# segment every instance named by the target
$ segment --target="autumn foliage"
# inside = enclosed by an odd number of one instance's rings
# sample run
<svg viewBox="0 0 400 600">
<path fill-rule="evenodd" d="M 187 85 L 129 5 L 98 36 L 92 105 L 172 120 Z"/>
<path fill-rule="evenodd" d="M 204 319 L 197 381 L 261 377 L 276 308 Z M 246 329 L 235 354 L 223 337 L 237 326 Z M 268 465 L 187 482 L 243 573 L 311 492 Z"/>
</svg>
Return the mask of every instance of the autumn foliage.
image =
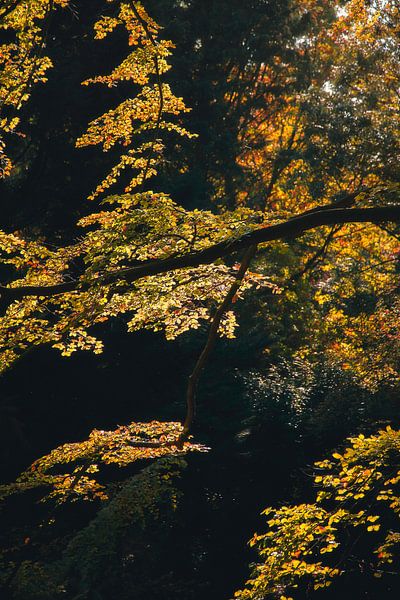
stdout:
<svg viewBox="0 0 400 600">
<path fill-rule="evenodd" d="M 312 368 L 322 364 L 348 376 L 365 394 L 397 389 L 400 381 L 399 281 L 399 105 L 400 8 L 394 0 L 332 2 L 309 0 L 287 3 L 287 26 L 261 59 L 251 31 L 243 46 L 252 50 L 242 63 L 226 60 L 223 85 L 212 73 L 208 82 L 211 90 L 220 87 L 221 130 L 236 122 L 232 147 L 220 174 L 215 169 L 224 162 L 222 153 L 205 175 L 210 191 L 207 206 L 196 206 L 159 189 L 170 178 L 170 191 L 204 163 L 201 135 L 191 126 L 191 108 L 175 92 L 170 67 L 173 52 L 179 53 L 179 43 L 163 38 L 163 30 L 140 2 L 106 0 L 92 21 L 94 44 L 124 44 L 124 57 L 108 72 L 99 71 L 81 82 L 85 89 L 105 88 L 110 107 L 100 115 L 94 105 L 89 123 L 74 142 L 78 154 L 100 149 L 108 158 L 108 169 L 95 184 L 73 232 L 64 243 L 54 244 L 40 234 L 35 237 L 22 230 L 0 231 L 0 255 L 5 274 L 0 285 L 0 371 L 6 373 L 35 348 L 50 345 L 66 357 L 83 350 L 102 355 L 104 328 L 122 320 L 129 332 L 162 331 L 168 341 L 196 332 L 206 340 L 188 383 L 181 422 L 156 420 L 130 423 L 109 431 L 94 429 L 85 441 L 63 444 L 33 463 L 15 482 L 0 487 L 4 500 L 21 492 L 37 492 L 58 507 L 70 500 L 94 500 L 111 507 L 124 491 L 104 482 L 109 466 L 132 468 L 136 461 L 159 460 L 136 476 L 133 483 L 150 478 L 148 507 L 154 508 L 168 478 L 156 470 L 181 469 L 181 455 L 209 449 L 191 438 L 199 380 L 218 338 L 236 339 L 248 305 L 270 337 L 261 343 L 262 360 L 274 364 L 285 359 Z M 400 534 L 388 526 L 399 517 L 399 475 L 394 458 L 399 452 L 399 432 L 389 425 L 374 435 L 351 437 L 344 451 L 314 465 L 315 501 L 266 509 L 268 532 L 254 535 L 250 543 L 259 556 L 246 587 L 235 595 L 240 599 L 289 598 L 328 587 L 347 573 L 358 555 L 363 569 L 380 579 L 395 560 Z M 30 97 L 52 77 L 53 61 L 46 49 L 53 22 L 76 8 L 69 0 L 9 0 L 0 9 L 0 66 L 0 177 L 10 183 L 18 179 L 18 143 L 25 143 Z M 6 558 L 6 585 L 24 574 L 27 564 Z M 180 158 L 191 143 L 198 165 Z M 203 53 L 201 37 L 193 50 Z M 63 591 L 56 583 L 54 597 Z"/>
</svg>

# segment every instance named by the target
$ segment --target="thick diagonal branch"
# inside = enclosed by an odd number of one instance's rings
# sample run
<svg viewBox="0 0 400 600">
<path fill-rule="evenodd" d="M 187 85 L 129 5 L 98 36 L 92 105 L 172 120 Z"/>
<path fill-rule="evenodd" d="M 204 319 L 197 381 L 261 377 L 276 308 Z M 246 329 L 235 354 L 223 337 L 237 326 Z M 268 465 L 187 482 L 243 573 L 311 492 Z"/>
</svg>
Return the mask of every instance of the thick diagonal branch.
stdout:
<svg viewBox="0 0 400 600">
<path fill-rule="evenodd" d="M 369 223 L 400 222 L 400 207 L 395 206 L 387 207 L 363 208 L 337 208 L 303 213 L 279 224 L 260 228 L 238 237 L 225 240 L 204 249 L 178 256 L 162 259 L 147 261 L 138 265 L 107 273 L 91 282 L 72 281 L 48 286 L 31 286 L 9 287 L 0 286 L 1 307 L 4 309 L 15 300 L 21 299 L 28 296 L 43 297 L 49 297 L 77 290 L 89 289 L 91 285 L 106 285 L 121 280 L 132 282 L 145 277 L 164 273 L 183 268 L 194 268 L 201 265 L 210 264 L 221 258 L 225 257 L 259 244 L 282 239 L 293 239 L 299 237 L 305 232 L 321 226 L 349 223 Z"/>
</svg>

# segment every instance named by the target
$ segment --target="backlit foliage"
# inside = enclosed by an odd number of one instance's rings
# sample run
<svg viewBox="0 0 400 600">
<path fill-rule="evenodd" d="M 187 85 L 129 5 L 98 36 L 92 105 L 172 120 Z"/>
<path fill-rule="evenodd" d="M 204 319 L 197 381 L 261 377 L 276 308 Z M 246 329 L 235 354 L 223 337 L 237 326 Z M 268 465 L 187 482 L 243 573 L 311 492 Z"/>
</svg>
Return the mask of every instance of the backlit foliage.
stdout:
<svg viewBox="0 0 400 600">
<path fill-rule="evenodd" d="M 302 73 L 300 58 L 293 64 L 278 57 L 260 73 L 255 93 L 265 86 L 265 106 L 254 108 L 252 118 L 241 131 L 243 150 L 238 163 L 252 174 L 256 184 L 236 199 L 238 203 L 251 203 L 264 208 L 266 222 L 275 223 L 298 212 L 312 209 L 319 205 L 343 201 L 346 196 L 353 195 L 352 206 L 372 206 L 381 202 L 398 203 L 399 113 L 399 4 L 386 0 L 370 3 L 363 0 L 351 0 L 334 13 L 332 3 L 299 2 L 299 11 L 310 16 L 310 34 L 298 40 L 296 48 L 308 66 Z M 297 356 L 310 358 L 325 355 L 335 364 L 352 369 L 368 387 L 375 388 L 382 381 L 389 382 L 398 379 L 396 305 L 388 305 L 387 298 L 397 286 L 398 242 L 395 228 L 380 229 L 373 225 L 349 225 L 311 231 L 294 243 L 277 243 L 267 251 L 267 260 L 275 264 L 275 283 L 287 290 L 278 299 L 277 313 L 288 315 L 301 311 L 308 324 L 302 328 L 303 338 L 297 341 Z M 272 92 L 278 83 L 289 90 L 277 105 Z M 385 332 L 389 334 L 390 350 L 384 348 Z M 302 74 L 296 90 L 290 89 L 298 76 Z M 267 314 L 273 328 L 275 316 Z M 312 309 L 303 306 L 311 301 Z"/>
<path fill-rule="evenodd" d="M 51 59 L 45 55 L 46 38 L 52 11 L 57 7 L 66 7 L 69 0 L 25 0 L 9 1 L 5 0 L 0 8 L 0 34 L 4 32 L 13 37 L 12 42 L 0 44 L 0 179 L 9 175 L 12 167 L 12 163 L 5 150 L 5 137 L 12 135 L 23 135 L 18 129 L 19 121 L 18 112 L 25 102 L 29 99 L 31 88 L 38 83 L 47 81 L 47 71 L 52 65 Z"/>
<path fill-rule="evenodd" d="M 112 88 L 124 81 L 139 85 L 141 89 L 137 95 L 124 101 L 116 107 L 91 122 L 86 133 L 78 139 L 77 146 L 81 147 L 100 144 L 105 153 L 117 145 L 122 145 L 126 150 L 107 177 L 99 184 L 90 199 L 94 198 L 116 183 L 123 171 L 132 169 L 137 174 L 125 185 L 125 192 L 129 192 L 157 173 L 156 167 L 162 154 L 163 144 L 159 136 L 163 130 L 176 132 L 180 135 L 192 137 L 188 131 L 174 122 L 166 121 L 164 115 L 178 115 L 188 110 L 182 100 L 173 94 L 168 84 L 162 83 L 161 77 L 169 68 L 167 59 L 173 46 L 172 42 L 158 39 L 159 26 L 152 20 L 140 4 L 137 8 L 141 21 L 137 17 L 130 2 L 121 2 L 115 17 L 102 17 L 94 26 L 96 39 L 102 40 L 118 26 L 124 26 L 128 36 L 128 45 L 135 47 L 124 60 L 108 75 L 94 77 L 83 82 L 84 85 L 100 83 Z M 137 145 L 141 135 L 152 132 L 155 137 L 149 141 L 143 140 Z"/>
<path fill-rule="evenodd" d="M 250 543 L 257 551 L 260 561 L 253 566 L 252 574 L 245 589 L 236 593 L 234 597 L 244 600 L 262 600 L 266 598 L 296 598 L 302 589 L 311 587 L 315 590 L 330 586 L 336 578 L 354 569 L 356 565 L 366 574 L 382 577 L 392 572 L 399 560 L 398 546 L 400 539 L 400 532 L 381 527 L 382 523 L 397 523 L 400 512 L 400 474 L 397 459 L 400 448 L 400 432 L 389 427 L 369 437 L 362 435 L 349 439 L 350 445 L 341 453 L 335 452 L 331 458 L 314 464 L 314 482 L 317 492 L 315 503 L 266 509 L 263 513 L 267 516 L 268 532 L 261 534 L 255 534 Z"/>
<path fill-rule="evenodd" d="M 205 447 L 180 438 L 183 432 L 183 427 L 180 423 L 151 421 L 147 423 L 132 423 L 112 431 L 93 430 L 86 441 L 66 444 L 54 449 L 47 455 L 35 461 L 14 483 L 0 487 L 0 494 L 3 498 L 15 493 L 19 493 L 32 489 L 45 487 L 51 489 L 44 499 L 54 498 L 58 503 L 78 499 L 91 500 L 95 499 L 108 500 L 107 489 L 96 478 L 103 465 L 115 465 L 119 467 L 125 467 L 138 460 L 159 458 L 165 456 L 171 457 L 183 455 L 190 451 L 207 451 Z"/>
<path fill-rule="evenodd" d="M 26 241 L 17 234 L 1 233 L 0 246 L 3 261 L 22 276 L 12 281 L 10 286 L 31 285 L 50 285 L 76 280 L 76 263 L 84 264 L 78 290 L 49 298 L 26 298 L 11 305 L 0 322 L 1 355 L 0 368 L 5 369 L 34 345 L 50 343 L 66 356 L 77 350 L 102 351 L 102 342 L 87 332 L 88 327 L 126 313 L 128 317 L 128 328 L 132 331 L 142 328 L 157 330 L 164 329 L 168 340 L 207 321 L 214 306 L 221 302 L 235 277 L 237 267 L 222 264 L 171 272 L 130 284 L 124 280 L 124 269 L 148 260 L 180 255 L 205 248 L 213 243 L 251 231 L 262 217 L 259 213 L 245 208 L 219 214 L 198 210 L 186 211 L 161 192 L 142 191 L 142 184 L 155 173 L 164 145 L 159 137 L 162 132 L 171 131 L 185 136 L 190 134 L 178 124 L 165 120 L 165 114 L 178 115 L 186 110 L 182 99 L 175 97 L 168 86 L 160 81 L 168 67 L 167 60 L 172 44 L 158 39 L 159 28 L 140 5 L 122 2 L 111 4 L 115 16 L 103 16 L 94 26 L 96 39 L 102 40 L 117 27 L 125 27 L 129 44 L 135 48 L 110 75 L 95 77 L 83 83 L 102 83 L 112 88 L 122 81 L 131 83 L 135 93 L 139 85 L 139 93 L 90 123 L 87 131 L 77 142 L 78 146 L 100 144 L 105 151 L 120 145 L 129 148 L 112 171 L 97 188 L 92 198 L 116 183 L 125 167 L 136 173 L 125 188 L 127 193 L 139 185 L 135 194 L 128 193 L 106 197 L 106 208 L 81 220 L 78 225 L 90 230 L 75 243 L 59 249 L 50 249 L 44 244 Z M 236 322 L 233 312 L 224 314 L 220 333 L 233 338 Z M 251 284 L 272 286 L 265 277 L 253 277 L 250 273 L 243 284 L 243 290 Z M 121 272 L 121 278 L 112 284 L 105 283 L 106 274 Z"/>
<path fill-rule="evenodd" d="M 15 359 L 34 345 L 50 343 L 67 356 L 77 350 L 92 350 L 97 353 L 102 351 L 102 343 L 86 331 L 90 326 L 124 314 L 128 314 L 128 328 L 133 331 L 142 328 L 156 330 L 165 329 L 167 337 L 171 339 L 190 329 L 197 328 L 210 317 L 210 309 L 221 301 L 235 278 L 237 264 L 230 267 L 222 264 L 175 271 L 139 280 L 131 285 L 124 281 L 124 269 L 147 260 L 162 258 L 208 247 L 212 243 L 250 231 L 256 227 L 257 215 L 246 209 L 220 215 L 204 211 L 185 211 L 164 194 L 145 192 L 133 196 L 127 195 L 108 198 L 115 208 L 87 217 L 80 222 L 84 226 L 97 224 L 97 228 L 84 236 L 77 244 L 54 251 L 36 244 L 27 243 L 13 235 L 4 235 L 2 239 L 3 261 L 27 273 L 24 278 L 14 281 L 12 285 L 50 285 L 70 280 L 69 269 L 78 258 L 83 258 L 87 268 L 81 279 L 82 290 L 51 297 L 47 299 L 29 297 L 12 304 L 0 322 L 1 355 L 0 359 L 2 370 L 11 365 Z M 250 285 L 277 288 L 266 278 L 248 273 L 239 296 Z M 221 333 L 233 338 L 236 322 L 233 313 L 227 312 L 221 325 Z M 121 279 L 106 285 L 102 278 L 111 273 L 121 273 Z"/>
<path fill-rule="evenodd" d="M 254 184 L 248 194 L 241 193 L 236 211 L 185 210 L 164 194 L 143 189 L 162 166 L 165 135 L 191 136 L 180 121 L 187 107 L 162 80 L 173 44 L 159 37 L 160 29 L 138 2 L 105 2 L 105 13 L 94 25 L 95 39 L 107 44 L 116 29 L 124 31 L 131 52 L 108 74 L 96 75 L 82 83 L 115 87 L 122 83 L 132 93 L 115 107 L 94 119 L 77 142 L 78 147 L 97 145 L 120 156 L 117 163 L 92 194 L 91 199 L 121 184 L 126 192 L 106 197 L 104 209 L 80 220 L 87 232 L 71 245 L 56 249 L 24 240 L 22 234 L 1 234 L 2 261 L 14 270 L 10 287 L 78 282 L 78 289 L 48 298 L 27 298 L 13 302 L 0 322 L 1 368 L 6 368 L 33 346 L 49 342 L 67 356 L 78 349 L 102 352 L 102 342 L 88 331 L 91 326 L 121 315 L 127 316 L 129 330 L 146 329 L 165 330 L 168 340 L 207 321 L 216 304 L 221 302 L 235 276 L 235 268 L 222 263 L 167 273 L 129 283 L 124 276 L 124 269 L 152 260 L 180 256 L 245 233 L 352 194 L 354 204 L 361 206 L 398 202 L 399 190 L 395 175 L 398 156 L 398 78 L 394 58 L 399 54 L 396 5 L 383 0 L 372 8 L 360 0 L 347 2 L 346 8 L 337 13 L 326 2 L 299 2 L 297 19 L 310 18 L 309 35 L 292 42 L 298 60 L 285 62 L 279 54 L 258 72 L 254 94 L 265 88 L 265 106 L 258 106 L 240 131 L 243 152 L 237 162 L 252 174 Z M 252 283 L 284 291 L 267 310 L 272 327 L 279 325 L 280 314 L 302 315 L 304 334 L 291 350 L 307 360 L 323 353 L 335 363 L 352 366 L 369 387 L 377 384 L 363 349 L 388 307 L 382 299 L 395 285 L 398 242 L 393 233 L 373 226 L 346 225 L 310 232 L 294 243 L 279 241 L 260 249 L 257 267 L 263 277 L 246 276 L 242 291 Z M 29 7 L 27 26 L 31 46 L 38 50 L 48 7 L 45 2 L 20 2 L 2 21 L 17 32 Z M 398 378 L 396 365 L 377 349 L 372 358 L 381 362 L 380 372 L 391 380 Z M 233 338 L 237 321 L 231 310 L 225 314 L 220 332 Z M 356 312 L 348 307 L 359 302 L 360 295 L 371 297 L 373 308 Z M 121 278 L 110 283 L 107 275 L 120 272 Z M 278 98 L 272 91 L 277 86 L 287 91 Z M 394 318 L 391 332 L 393 343 L 396 338 Z M 5 97 L 9 95 L 7 79 L 3 85 Z"/>
<path fill-rule="evenodd" d="M 167 147 L 193 136 L 184 126 L 183 117 L 189 109 L 164 80 L 173 43 L 160 38 L 160 28 L 139 2 L 110 0 L 104 3 L 104 12 L 93 25 L 97 43 L 110 44 L 116 30 L 125 36 L 129 52 L 109 73 L 91 76 L 82 85 L 104 85 L 117 94 L 117 104 L 93 119 L 76 142 L 80 152 L 95 145 L 118 160 L 88 198 L 103 198 L 101 207 L 79 220 L 76 240 L 58 249 L 42 240 L 29 241 L 22 232 L 0 232 L 0 252 L 8 288 L 66 285 L 60 293 L 23 297 L 3 306 L 0 321 L 0 372 L 7 369 L 34 347 L 47 343 L 67 357 L 79 349 L 102 353 L 101 325 L 122 316 L 130 330 L 163 330 L 168 340 L 208 323 L 238 277 L 237 258 L 135 278 L 134 269 L 207 249 L 214 244 L 234 240 L 264 226 L 277 224 L 303 211 L 338 205 L 364 207 L 399 204 L 399 6 L 394 0 L 351 0 L 334 4 L 323 0 L 297 1 L 293 19 L 310 23 L 305 35 L 294 38 L 264 65 L 246 64 L 236 78 L 253 78 L 256 104 L 237 132 L 242 149 L 236 166 L 244 170 L 253 186 L 226 199 L 229 185 L 223 180 L 214 197 L 215 210 L 185 209 L 164 192 L 149 190 L 149 180 L 163 170 Z M 258 246 L 253 271 L 247 271 L 233 304 L 250 288 L 263 288 L 264 300 L 257 305 L 258 317 L 267 323 L 272 341 L 264 353 L 272 359 L 279 355 L 311 366 L 320 359 L 347 371 L 369 389 L 399 380 L 398 228 L 348 224 L 309 231 L 299 239 L 286 239 Z M 358 550 L 362 569 L 382 577 L 395 557 L 400 533 L 382 525 L 397 519 L 400 508 L 398 456 L 400 433 L 389 428 L 372 437 L 353 437 L 344 453 L 316 464 L 314 482 L 319 491 L 314 503 L 266 510 L 269 530 L 250 541 L 261 557 L 246 588 L 235 595 L 241 600 L 261 600 L 270 595 L 282 600 L 306 589 L 325 588 L 347 571 Z M 1 488 L 3 497 L 31 490 L 61 506 L 68 500 L 101 500 L 105 503 L 96 520 L 70 541 L 57 573 L 80 572 L 84 587 L 75 594 L 86 594 L 97 564 L 105 565 L 108 553 L 131 520 L 140 521 L 157 512 L 160 496 L 175 505 L 177 497 L 169 480 L 181 467 L 184 453 L 207 449 L 188 440 L 186 431 L 180 423 L 155 421 L 121 426 L 114 431 L 93 430 L 86 441 L 62 445 L 33 463 L 15 482 Z M 68 0 L 9 0 L 0 10 L 0 28 L 13 38 L 0 46 L 0 177 L 11 175 L 13 168 L 4 143 L 14 135 L 19 135 L 19 112 L 28 100 L 32 86 L 46 81 L 52 63 L 45 50 L 53 10 L 68 7 Z M 24 559 L 20 564 L 7 563 L 21 597 L 37 579 L 53 594 L 64 592 L 58 575 L 51 577 L 46 565 Z M 105 470 L 149 459 L 161 459 L 121 486 L 120 494 L 105 484 Z M 234 306 L 224 312 L 218 333 L 233 339 L 237 324 Z M 238 110 L 252 99 L 238 91 L 229 98 Z M 293 419 L 302 412 L 304 396 L 293 394 Z"/>
</svg>

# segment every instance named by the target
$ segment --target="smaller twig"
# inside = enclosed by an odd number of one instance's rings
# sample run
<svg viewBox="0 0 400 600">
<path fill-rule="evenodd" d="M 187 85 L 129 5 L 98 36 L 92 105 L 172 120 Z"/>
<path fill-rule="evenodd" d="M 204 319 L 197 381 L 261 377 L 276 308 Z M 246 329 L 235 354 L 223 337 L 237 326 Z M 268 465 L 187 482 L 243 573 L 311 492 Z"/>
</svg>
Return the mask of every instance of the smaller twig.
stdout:
<svg viewBox="0 0 400 600">
<path fill-rule="evenodd" d="M 303 268 L 296 273 L 292 276 L 291 281 L 296 281 L 300 279 L 309 271 L 315 267 L 326 255 L 329 245 L 333 239 L 336 232 L 339 230 L 340 226 L 334 225 L 331 229 L 324 242 L 322 246 L 308 259 Z"/>
<path fill-rule="evenodd" d="M 194 421 L 196 409 L 196 395 L 197 387 L 201 374 L 210 355 L 215 345 L 218 336 L 218 332 L 222 318 L 238 291 L 242 283 L 244 277 L 258 246 L 251 246 L 246 252 L 241 263 L 235 279 L 223 301 L 218 308 L 213 318 L 209 331 L 207 340 L 205 345 L 188 380 L 187 393 L 186 391 L 187 411 L 184 426 L 183 435 L 187 436 Z"/>
<path fill-rule="evenodd" d="M 142 186 L 146 180 L 153 156 L 155 145 L 160 128 L 161 121 L 164 105 L 163 86 L 161 80 L 161 75 L 158 57 L 158 43 L 151 32 L 147 22 L 143 19 L 135 5 L 134 0 L 129 0 L 132 11 L 144 30 L 146 35 L 155 49 L 154 61 L 157 81 L 157 85 L 159 93 L 159 104 L 155 127 L 154 135 L 149 154 L 143 175 L 141 182 Z"/>
</svg>

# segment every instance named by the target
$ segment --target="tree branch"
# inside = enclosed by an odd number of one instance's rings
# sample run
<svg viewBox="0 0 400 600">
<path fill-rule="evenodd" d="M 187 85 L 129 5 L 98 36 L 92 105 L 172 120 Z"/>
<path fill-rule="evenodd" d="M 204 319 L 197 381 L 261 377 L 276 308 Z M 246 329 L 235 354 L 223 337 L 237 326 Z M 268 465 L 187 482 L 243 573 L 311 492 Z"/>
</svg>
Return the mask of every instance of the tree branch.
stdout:
<svg viewBox="0 0 400 600">
<path fill-rule="evenodd" d="M 155 49 L 154 61 L 156 74 L 158 93 L 159 91 L 159 103 L 154 134 L 153 139 L 148 157 L 141 182 L 142 186 L 145 183 L 152 159 L 154 153 L 154 149 L 158 134 L 159 134 L 164 105 L 164 99 L 160 68 L 158 56 L 158 44 L 150 30 L 147 22 L 143 19 L 133 1 L 134 0 L 129 0 L 130 6 L 135 16 L 145 32 L 148 39 Z"/>
<path fill-rule="evenodd" d="M 186 401 L 187 409 L 182 432 L 176 440 L 171 440 L 167 442 L 134 442 L 131 444 L 135 447 L 155 448 L 173 446 L 180 446 L 187 438 L 194 420 L 196 411 L 196 393 L 198 384 L 201 374 L 214 347 L 218 336 L 218 332 L 223 316 L 229 307 L 238 291 L 252 259 L 256 252 L 257 246 L 251 246 L 245 253 L 235 278 L 224 299 L 216 311 L 212 320 L 206 343 L 197 361 L 193 370 L 188 379 L 186 395 Z"/>
<path fill-rule="evenodd" d="M 329 245 L 333 239 L 336 232 L 339 230 L 340 226 L 336 225 L 333 225 L 325 239 L 323 244 L 318 249 L 307 261 L 302 269 L 301 269 L 291 277 L 291 281 L 297 281 L 310 270 L 314 268 L 326 255 Z"/>
<path fill-rule="evenodd" d="M 224 299 L 216 311 L 210 327 L 206 343 L 188 380 L 187 393 L 186 391 L 187 411 L 184 423 L 183 437 L 188 435 L 195 416 L 196 408 L 196 395 L 197 387 L 201 374 L 210 355 L 215 345 L 218 336 L 218 332 L 223 316 L 231 304 L 233 299 L 238 291 L 251 261 L 257 250 L 257 246 L 251 246 L 245 253 L 234 281 Z"/>
<path fill-rule="evenodd" d="M 260 228 L 236 238 L 231 238 L 201 250 L 174 257 L 143 262 L 142 264 L 110 272 L 90 282 L 71 281 L 47 286 L 30 286 L 10 287 L 0 286 L 0 306 L 4 309 L 15 300 L 30 296 L 39 297 L 49 297 L 77 290 L 82 291 L 89 289 L 93 285 L 106 285 L 120 280 L 124 280 L 130 283 L 145 277 L 169 272 L 178 269 L 210 264 L 224 257 L 259 244 L 281 239 L 293 239 L 299 237 L 305 232 L 321 226 L 349 223 L 369 223 L 400 222 L 400 206 L 369 208 L 333 208 L 316 210 L 312 212 L 308 211 L 279 224 Z"/>
</svg>

